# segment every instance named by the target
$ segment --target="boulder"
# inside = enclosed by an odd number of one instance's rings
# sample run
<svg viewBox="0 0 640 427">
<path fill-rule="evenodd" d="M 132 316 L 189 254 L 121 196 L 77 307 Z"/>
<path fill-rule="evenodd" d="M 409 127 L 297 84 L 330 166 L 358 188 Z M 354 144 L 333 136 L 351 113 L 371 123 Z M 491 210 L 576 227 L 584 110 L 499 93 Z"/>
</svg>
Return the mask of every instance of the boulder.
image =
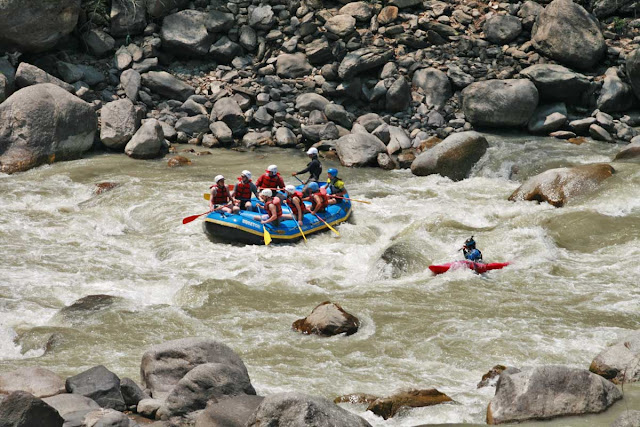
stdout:
<svg viewBox="0 0 640 427">
<path fill-rule="evenodd" d="M 550 169 L 529 179 L 513 192 L 509 198 L 510 201 L 520 201 L 525 200 L 529 201 L 546 202 L 556 207 L 561 207 L 575 197 L 595 190 L 601 182 L 612 176 L 615 171 L 609 164 L 599 163 L 601 164 L 590 164 L 567 168 Z"/>
<path fill-rule="evenodd" d="M 301 53 L 296 54 L 280 54 L 276 59 L 276 72 L 280 77 L 289 78 L 293 78 L 302 77 L 310 74 L 312 67 L 309 63 L 305 55 Z"/>
<path fill-rule="evenodd" d="M 611 427 L 640 427 L 640 411 L 636 410 L 627 410 L 622 413 L 611 425 Z"/>
<path fill-rule="evenodd" d="M 365 71 L 380 67 L 389 62 L 394 55 L 394 51 L 392 49 L 388 49 L 373 47 L 367 47 L 348 52 L 339 65 L 338 72 L 340 79 L 345 80 L 350 80 L 358 74 Z"/>
<path fill-rule="evenodd" d="M 512 374 L 507 371 L 503 372 L 498 382 L 496 392 L 487 409 L 487 424 L 493 424 L 512 423 L 530 420 L 543 420 L 561 416 L 578 415 L 602 412 L 623 396 L 614 384 L 605 379 L 585 370 L 560 366 L 547 365 L 523 370 Z"/>
<path fill-rule="evenodd" d="M 380 25 L 387 25 L 391 23 L 397 19 L 399 10 L 397 6 L 389 6 L 389 5 L 382 8 L 377 16 L 377 20 Z"/>
<path fill-rule="evenodd" d="M 63 379 L 53 372 L 47 369 L 39 367 L 25 367 L 9 372 L 0 374 L 0 394 L 9 394 L 15 391 L 24 391 L 38 398 L 42 398 L 56 395 L 61 393 L 65 393 L 65 384 Z"/>
<path fill-rule="evenodd" d="M 421 89 L 425 95 L 425 103 L 429 109 L 430 108 L 442 109 L 447 101 L 453 94 L 449 79 L 445 73 L 435 68 L 424 68 L 415 72 L 412 78 L 412 85 L 417 88 Z"/>
<path fill-rule="evenodd" d="M 435 389 L 417 390 L 411 390 L 395 394 L 389 397 L 383 398 L 378 398 L 369 404 L 367 410 L 370 411 L 386 420 L 394 416 L 400 409 L 408 407 L 411 408 L 431 406 L 447 402 L 453 401 L 450 397 L 434 388 Z"/>
<path fill-rule="evenodd" d="M 548 134 L 562 128 L 567 123 L 567 110 L 564 103 L 556 103 L 552 104 L 539 105 L 535 110 L 528 124 L 528 131 L 534 134 Z"/>
<path fill-rule="evenodd" d="M 367 133 L 353 133 L 339 138 L 336 142 L 336 147 L 338 155 L 342 164 L 349 167 L 356 166 L 366 166 L 375 165 L 378 153 L 386 152 L 386 147 L 379 139 L 374 136 Z"/>
<path fill-rule="evenodd" d="M 209 127 L 213 135 L 219 142 L 224 144 L 233 142 L 233 132 L 225 122 L 221 121 L 217 121 L 212 123 L 211 123 Z"/>
<path fill-rule="evenodd" d="M 603 377 L 617 384 L 620 384 L 640 381 L 640 330 L 638 330 L 598 354 L 593 360 L 590 366 L 589 370 L 594 373 Z"/>
<path fill-rule="evenodd" d="M 321 95 L 314 93 L 304 93 L 297 96 L 296 101 L 295 108 L 302 113 L 309 112 L 315 110 L 323 111 L 329 104 L 330 102 L 328 99 Z"/>
<path fill-rule="evenodd" d="M 164 141 L 164 134 L 161 123 L 154 119 L 149 119 L 145 121 L 125 147 L 125 153 L 132 158 L 141 159 L 149 159 L 159 157 L 162 155 L 162 149 Z"/>
<path fill-rule="evenodd" d="M 170 167 L 175 167 L 188 166 L 192 164 L 191 160 L 183 156 L 172 156 L 167 162 L 167 166 Z M 204 142 L 203 140 L 203 144 L 204 146 Z"/>
<path fill-rule="evenodd" d="M 541 100 L 552 102 L 559 101 L 574 104 L 583 103 L 582 97 L 585 92 L 590 91 L 591 83 L 586 76 L 575 72 L 563 66 L 555 64 L 538 64 L 528 67 L 520 72 L 520 76 L 528 78 L 533 82 L 537 89 Z"/>
<path fill-rule="evenodd" d="M 139 72 L 133 69 L 130 69 L 123 71 L 120 77 L 120 81 L 122 88 L 125 92 L 126 96 L 132 101 L 137 101 L 141 85 L 141 76 Z"/>
<path fill-rule="evenodd" d="M 314 334 L 324 336 L 332 336 L 340 334 L 352 335 L 357 332 L 360 325 L 359 319 L 344 310 L 340 305 L 326 301 L 315 307 L 310 315 L 305 318 L 297 320 L 293 323 L 292 328 L 304 334 Z"/>
<path fill-rule="evenodd" d="M 369 23 L 373 14 L 373 10 L 371 6 L 367 3 L 363 1 L 357 1 L 348 3 L 338 10 L 338 14 L 344 14 L 349 15 L 355 18 L 358 22 Z"/>
<path fill-rule="evenodd" d="M 204 409 L 210 399 L 220 400 L 225 397 L 231 397 L 241 395 L 256 395 L 255 391 L 245 368 L 236 365 L 221 363 L 205 363 L 196 366 L 191 370 L 175 385 L 158 411 L 157 415 L 162 418 L 164 416 L 181 416 L 199 410 Z"/>
<path fill-rule="evenodd" d="M 146 10 L 149 15 L 154 18 L 161 18 L 167 16 L 172 10 L 176 9 L 180 10 L 184 8 L 189 4 L 188 0 L 146 0 Z"/>
<path fill-rule="evenodd" d="M 276 130 L 275 135 L 275 139 L 277 147 L 294 147 L 298 142 L 296 136 L 291 129 L 285 127 L 281 127 Z"/>
<path fill-rule="evenodd" d="M 590 126 L 596 123 L 598 121 L 593 117 L 586 117 L 588 118 L 574 120 L 569 123 L 569 128 L 577 134 L 580 135 L 588 135 Z"/>
<path fill-rule="evenodd" d="M 208 131 L 210 122 L 207 115 L 196 115 L 198 116 L 180 118 L 175 125 L 175 130 L 179 132 L 183 132 L 190 136 L 209 132 Z"/>
<path fill-rule="evenodd" d="M 626 56 L 625 60 L 626 72 L 630 82 L 633 90 L 637 98 L 640 98 L 640 48 L 634 50 Z"/>
<path fill-rule="evenodd" d="M 544 9 L 544 7 L 538 3 L 530 0 L 526 0 L 522 5 L 518 11 L 517 16 L 522 19 L 522 26 L 527 30 L 531 30 L 536 20 L 539 15 Z"/>
<path fill-rule="evenodd" d="M 524 79 L 510 79 L 508 80 L 490 80 L 472 83 L 462 91 L 463 103 L 463 110 L 467 119 L 473 126 L 502 127 L 518 127 L 527 123 L 531 117 L 538 103 L 538 91 L 531 81 Z"/>
<path fill-rule="evenodd" d="M 137 406 L 141 400 L 149 398 L 149 396 L 140 388 L 136 382 L 129 378 L 121 378 L 120 388 L 121 392 L 126 405 L 129 406 L 133 405 Z"/>
<path fill-rule="evenodd" d="M 412 142 L 404 129 L 400 127 L 394 126 L 387 126 L 385 124 L 388 134 L 387 152 L 389 155 L 394 154 L 402 150 L 410 148 L 412 146 Z M 384 126 L 381 130 L 379 126 L 372 134 L 377 136 L 384 142 Z M 381 133 L 383 135 L 378 136 Z"/>
<path fill-rule="evenodd" d="M 341 126 L 347 129 L 351 129 L 353 120 L 353 118 L 351 114 L 347 112 L 345 108 L 341 105 L 333 103 L 330 103 L 324 106 L 324 113 L 328 119 Z"/>
<path fill-rule="evenodd" d="M 7 427 L 63 427 L 64 420 L 57 411 L 42 400 L 25 391 L 15 391 L 8 395 L 4 400 L 0 401 L 0 426 Z"/>
<path fill-rule="evenodd" d="M 224 97 L 215 102 L 212 113 L 212 121 L 214 116 L 217 120 L 225 123 L 231 131 L 233 135 L 239 135 L 244 132 L 246 123 L 244 114 L 237 101 L 231 97 Z"/>
<path fill-rule="evenodd" d="M 147 24 L 145 13 L 146 11 L 145 0 L 112 0 L 110 18 L 111 25 L 110 32 L 113 37 L 123 37 L 141 34 L 144 30 Z"/>
<path fill-rule="evenodd" d="M 623 160 L 629 160 L 640 161 L 640 140 L 634 142 L 632 139 L 632 142 L 624 147 L 624 148 L 615 155 L 614 161 Z"/>
<path fill-rule="evenodd" d="M 162 405 L 163 401 L 159 399 L 153 399 L 144 399 L 139 402 L 136 409 L 137 413 L 143 416 L 151 419 L 155 419 L 155 415 Z"/>
<path fill-rule="evenodd" d="M 59 40 L 73 31 L 76 26 L 81 7 L 81 0 L 53 0 L 45 2 L 31 1 L 5 0 L 0 3 L 0 51 L 41 52 L 54 47 Z"/>
<path fill-rule="evenodd" d="M 187 338 L 167 342 L 154 346 L 145 352 L 142 358 L 141 367 L 142 386 L 148 388 L 153 398 L 164 398 L 184 376 L 196 366 L 207 363 L 214 363 L 237 367 L 248 376 L 245 365 L 238 355 L 226 345 L 215 340 L 200 338 Z"/>
<path fill-rule="evenodd" d="M 100 409 L 100 405 L 90 398 L 81 395 L 65 393 L 45 398 L 42 400 L 55 409 L 65 420 L 70 414 L 83 412 L 86 413 Z"/>
<path fill-rule="evenodd" d="M 300 393 L 278 393 L 266 397 L 247 421 L 246 427 L 271 426 L 321 427 L 370 427 L 369 423 L 360 417 L 341 408 L 325 398 L 312 396 Z"/>
<path fill-rule="evenodd" d="M 232 41 L 226 36 L 222 36 L 210 47 L 209 53 L 212 59 L 219 63 L 224 64 L 229 64 L 240 54 L 242 50 L 240 45 Z"/>
<path fill-rule="evenodd" d="M 353 16 L 345 14 L 334 16 L 327 20 L 324 25 L 327 31 L 335 35 L 340 38 L 346 37 L 354 31 L 356 27 L 356 20 Z"/>
<path fill-rule="evenodd" d="M 66 383 L 66 388 L 69 393 L 78 394 L 92 399 L 98 403 L 102 408 L 111 408 L 121 411 L 125 409 L 124 399 L 120 390 L 120 379 L 112 372 L 107 369 L 103 366 L 99 365 L 72 377 L 67 378 Z"/>
<path fill-rule="evenodd" d="M 232 427 L 244 427 L 251 416 L 262 402 L 264 397 L 252 395 L 238 395 L 238 396 L 226 398 L 217 402 L 212 400 L 207 405 L 204 411 L 196 418 L 195 427 L 213 427 L 217 426 Z"/>
<path fill-rule="evenodd" d="M 15 83 L 17 87 L 22 88 L 38 84 L 48 83 L 53 84 L 73 94 L 75 90 L 73 86 L 53 76 L 41 69 L 25 62 L 21 62 L 15 74 Z"/>
<path fill-rule="evenodd" d="M 251 27 L 257 30 L 269 30 L 273 27 L 276 22 L 276 18 L 273 10 L 271 6 L 267 4 L 268 5 L 263 5 L 249 9 L 248 24 Z"/>
<path fill-rule="evenodd" d="M 634 0 L 592 0 L 590 4 L 592 12 L 596 17 L 600 19 L 608 17 L 612 15 L 624 15 L 635 14 L 638 10 L 638 3 Z"/>
<path fill-rule="evenodd" d="M 614 140 L 610 133 L 603 127 L 597 124 L 592 124 L 589 128 L 589 134 L 594 140 L 608 142 L 613 144 Z"/>
<path fill-rule="evenodd" d="M 78 65 L 62 61 L 61 61 L 56 64 L 57 71 L 63 81 L 72 84 L 83 79 L 84 74 Z"/>
<path fill-rule="evenodd" d="M 82 421 L 84 426 L 101 427 L 132 427 L 132 424 L 128 416 L 121 412 L 110 409 L 101 409 L 88 413 L 84 416 Z"/>
<path fill-rule="evenodd" d="M 128 99 L 122 99 L 105 104 L 101 111 L 101 127 L 100 138 L 102 143 L 109 148 L 122 151 L 126 145 L 137 131 L 140 125 L 140 120 L 136 112 L 134 104 Z"/>
<path fill-rule="evenodd" d="M 366 113 L 356 119 L 355 123 L 362 126 L 366 132 L 371 133 L 377 128 L 385 123 L 379 115 L 375 113 Z"/>
<path fill-rule="evenodd" d="M 0 172 L 11 173 L 27 170 L 39 165 L 56 161 L 77 158 L 92 147 L 94 136 L 97 130 L 97 116 L 92 106 L 57 86 L 49 83 L 30 86 L 16 92 L 0 105 L 0 146 L 3 150 L 0 154 Z"/>
<path fill-rule="evenodd" d="M 114 50 L 115 44 L 115 40 L 110 35 L 103 31 L 98 29 L 89 29 L 82 37 L 84 43 L 90 53 L 97 57 L 102 57 Z"/>
<path fill-rule="evenodd" d="M 160 34 L 162 41 L 162 48 L 178 56 L 189 57 L 197 57 L 207 55 L 213 41 L 213 37 L 207 30 L 205 24 L 208 18 L 208 13 L 195 10 L 184 10 L 168 16 L 163 20 L 162 29 Z"/>
<path fill-rule="evenodd" d="M 485 34 L 485 38 L 492 43 L 503 45 L 503 44 L 507 44 L 514 40 L 522 31 L 522 25 L 520 21 L 517 17 L 510 15 L 494 15 L 485 21 L 483 28 Z"/>
<path fill-rule="evenodd" d="M 245 49 L 250 52 L 254 52 L 258 45 L 257 33 L 254 29 L 247 25 L 243 25 L 240 29 L 239 40 L 239 44 Z"/>
<path fill-rule="evenodd" d="M 462 69 L 454 65 L 450 65 L 447 71 L 447 76 L 450 80 L 453 85 L 461 89 L 466 87 L 475 81 L 475 78 L 469 74 L 465 73 Z"/>
<path fill-rule="evenodd" d="M 233 26 L 235 22 L 235 18 L 232 13 L 224 12 L 216 10 L 211 10 L 206 24 L 207 30 L 211 33 L 227 33 Z"/>
<path fill-rule="evenodd" d="M 411 99 L 411 88 L 404 77 L 401 76 L 395 80 L 386 92 L 386 110 L 392 112 L 392 113 L 405 111 L 410 105 Z"/>
<path fill-rule="evenodd" d="M 634 100 L 633 92 L 631 86 L 623 81 L 618 75 L 617 67 L 611 67 L 606 72 L 602 88 L 599 96 L 597 100 L 597 108 L 601 111 L 609 113 L 627 111 L 633 106 Z"/>
<path fill-rule="evenodd" d="M 411 170 L 414 175 L 423 176 L 434 174 L 439 174 L 455 181 L 459 181 L 466 178 L 475 164 L 485 153 L 488 147 L 488 143 L 482 135 L 476 132 L 470 131 L 452 134 L 434 147 L 421 153 L 411 164 Z"/>
<path fill-rule="evenodd" d="M 152 91 L 157 93 L 170 99 L 174 99 L 182 101 L 186 101 L 191 96 L 195 94 L 194 88 L 188 84 L 180 80 L 169 73 L 164 71 L 151 71 L 141 75 L 143 85 Z"/>
<path fill-rule="evenodd" d="M 598 21 L 581 6 L 571 0 L 553 0 L 540 14 L 532 31 L 532 41 L 534 48 L 544 55 L 572 68 L 583 69 L 591 69 L 601 61 L 605 54 L 607 49 L 603 35 L 600 29 Z"/>
</svg>

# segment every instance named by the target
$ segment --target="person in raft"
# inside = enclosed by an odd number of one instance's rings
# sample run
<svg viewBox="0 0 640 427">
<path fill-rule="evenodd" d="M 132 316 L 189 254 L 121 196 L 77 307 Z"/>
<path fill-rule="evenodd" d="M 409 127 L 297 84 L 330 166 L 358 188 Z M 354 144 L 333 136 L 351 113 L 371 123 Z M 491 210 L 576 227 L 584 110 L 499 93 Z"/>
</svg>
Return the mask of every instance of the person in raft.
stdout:
<svg viewBox="0 0 640 427">
<path fill-rule="evenodd" d="M 253 193 L 258 199 L 259 197 L 257 186 L 251 181 L 252 176 L 251 172 L 247 170 L 243 170 L 232 192 L 231 191 L 231 196 L 234 200 L 234 204 L 240 208 L 238 209 L 252 211 L 251 197 Z"/>
<path fill-rule="evenodd" d="M 328 204 L 335 204 L 341 202 L 343 198 L 347 192 L 344 183 L 338 176 L 338 171 L 334 168 L 330 168 L 327 172 L 328 178 L 326 187 L 328 191 L 329 197 Z M 337 198 L 334 197 L 337 196 Z"/>
<path fill-rule="evenodd" d="M 285 202 L 286 204 L 291 210 L 291 214 L 286 214 L 282 215 L 282 219 L 292 219 L 298 222 L 299 227 L 303 225 L 303 216 L 307 209 L 303 201 L 303 196 L 302 192 L 296 191 L 296 187 L 293 185 L 287 185 L 285 188 L 288 197 Z"/>
<path fill-rule="evenodd" d="M 254 216 L 254 220 L 260 220 L 262 224 L 267 224 L 272 223 L 272 225 L 277 226 L 279 225 L 281 217 L 283 216 L 280 199 L 278 197 L 274 197 L 271 189 L 265 189 L 260 192 L 260 198 L 264 203 L 264 210 L 268 213 L 264 215 Z"/>
<path fill-rule="evenodd" d="M 283 192 L 285 188 L 285 184 L 283 179 L 278 172 L 276 165 L 269 165 L 264 174 L 260 176 L 256 182 L 256 184 L 259 190 L 268 189 L 275 191 L 282 190 Z M 283 200 L 286 196 L 282 195 Z M 275 195 L 278 196 L 277 192 Z"/>
<path fill-rule="evenodd" d="M 311 207 L 310 211 L 312 214 L 316 214 L 319 212 L 324 212 L 329 203 L 328 197 L 325 191 L 320 191 L 318 183 L 314 182 L 310 182 L 304 194 L 306 197 L 302 200 L 311 201 Z"/>
<path fill-rule="evenodd" d="M 299 174 L 309 173 L 308 179 L 304 182 L 305 186 L 312 182 L 319 182 L 322 171 L 322 166 L 318 158 L 318 151 L 316 147 L 312 147 L 308 149 L 307 154 L 311 160 L 304 169 L 298 172 L 293 172 L 291 176 L 295 176 Z"/>
<path fill-rule="evenodd" d="M 476 247 L 476 243 L 472 235 L 471 238 L 467 239 L 464 244 L 462 248 L 465 259 L 474 262 L 483 262 L 482 258 L 482 254 Z"/>
<path fill-rule="evenodd" d="M 226 213 L 237 213 L 240 209 L 236 206 L 230 207 L 232 204 L 232 199 L 228 189 L 225 184 L 225 179 L 223 175 L 217 175 L 214 179 L 215 184 L 210 187 L 210 195 L 209 206 L 210 210 L 216 209 Z"/>
</svg>

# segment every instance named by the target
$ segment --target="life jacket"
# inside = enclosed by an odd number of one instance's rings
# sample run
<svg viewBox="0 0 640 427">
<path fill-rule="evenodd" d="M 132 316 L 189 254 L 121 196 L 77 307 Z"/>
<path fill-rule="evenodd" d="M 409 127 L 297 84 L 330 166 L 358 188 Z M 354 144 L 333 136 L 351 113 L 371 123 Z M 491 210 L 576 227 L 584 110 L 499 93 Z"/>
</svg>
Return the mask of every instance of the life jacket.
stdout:
<svg viewBox="0 0 640 427">
<path fill-rule="evenodd" d="M 296 206 L 293 200 L 296 196 L 299 200 L 303 215 L 307 210 L 306 207 L 303 201 L 302 200 L 303 195 L 301 192 L 297 191 L 293 193 L 295 194 L 289 196 L 287 200 L 287 203 L 294 217 L 294 219 L 297 219 L 298 213 L 297 207 Z"/>
<path fill-rule="evenodd" d="M 236 199 L 241 200 L 247 201 L 251 199 L 251 185 L 252 183 L 250 179 L 247 183 L 243 183 L 240 179 L 240 181 L 236 186 L 234 195 Z"/>
<path fill-rule="evenodd" d="M 212 201 L 212 203 L 218 205 L 222 204 L 226 204 L 229 200 L 229 193 L 230 195 L 228 188 L 225 186 L 221 187 L 216 185 L 213 185 L 209 188 L 214 188 L 214 186 L 217 190 L 215 195 Z"/>
<path fill-rule="evenodd" d="M 327 185 L 324 187 L 329 189 L 331 195 L 332 194 L 336 194 L 344 190 L 344 183 L 340 178 L 336 178 L 334 179 L 327 179 Z M 338 187 L 338 184 L 341 184 L 342 189 Z"/>
<path fill-rule="evenodd" d="M 258 182 L 258 186 L 261 188 L 275 189 L 281 187 L 279 188 L 284 188 L 284 182 L 279 173 L 274 176 L 272 176 L 266 173 L 259 178 Z"/>
<path fill-rule="evenodd" d="M 282 209 L 279 197 L 275 197 L 270 200 L 266 202 L 264 207 L 267 213 L 267 215 L 271 216 L 271 212 L 269 208 L 270 205 L 274 205 L 276 208 L 276 217 L 279 219 L 282 215 Z"/>
<path fill-rule="evenodd" d="M 318 212 L 323 212 L 329 204 L 329 199 L 327 195 L 326 191 L 323 187 L 318 192 L 313 194 L 311 198 L 311 210 L 314 210 L 318 203 L 315 197 L 313 196 L 318 195 L 321 197 L 321 206 Z"/>
</svg>

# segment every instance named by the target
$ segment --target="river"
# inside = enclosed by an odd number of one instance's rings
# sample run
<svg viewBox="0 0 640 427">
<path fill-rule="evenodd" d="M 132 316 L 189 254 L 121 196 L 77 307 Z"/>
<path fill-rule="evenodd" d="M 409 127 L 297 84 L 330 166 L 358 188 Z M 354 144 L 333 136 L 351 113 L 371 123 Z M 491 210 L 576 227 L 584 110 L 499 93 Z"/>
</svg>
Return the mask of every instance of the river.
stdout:
<svg viewBox="0 0 640 427">
<path fill-rule="evenodd" d="M 553 167 L 610 161 L 621 146 L 590 141 L 580 146 L 549 138 L 489 135 L 490 148 L 468 179 L 456 183 L 440 176 L 414 177 L 409 170 L 348 169 L 326 160 L 323 168 L 338 167 L 352 197 L 372 204 L 354 203 L 353 220 L 338 227 L 339 237 L 328 231 L 295 245 L 243 246 L 209 241 L 199 220 L 182 226 L 181 218 L 208 210 L 202 195 L 219 172 L 232 184 L 242 169 L 250 169 L 256 178 L 268 164 L 275 163 L 288 182 L 295 183 L 289 173 L 303 168 L 307 161 L 303 152 L 275 149 L 253 151 L 213 150 L 210 156 L 187 155 L 194 165 L 168 169 L 165 159 L 140 162 L 119 154 L 102 154 L 0 177 L 0 371 L 38 364 L 67 377 L 99 364 L 139 382 L 141 354 L 155 343 L 190 336 L 206 336 L 225 342 L 243 358 L 258 395 L 295 390 L 330 398 L 357 391 L 384 396 L 406 388 L 438 388 L 458 403 L 404 411 L 386 422 L 360 406 L 343 406 L 378 426 L 410 426 L 439 423 L 484 423 L 486 408 L 496 389 L 475 387 L 482 375 L 497 363 L 516 367 L 557 363 L 585 369 L 605 346 L 639 327 L 640 225 L 640 166 L 614 163 L 617 173 L 595 192 L 576 199 L 562 209 L 530 202 L 512 203 L 506 198 L 528 177 Z M 362 327 L 354 336 L 325 338 L 303 336 L 291 330 L 291 324 L 325 300 L 336 302 L 361 319 Z M 479 276 L 468 270 L 433 276 L 426 266 L 461 258 L 458 247 L 473 234 L 486 261 L 513 261 L 508 268 Z M 640 386 L 625 386 L 625 400 L 601 415 L 560 419 L 544 425 L 563 426 L 608 425 L 624 409 L 640 409 Z M 62 310 L 82 297 L 101 294 L 113 296 L 96 301 L 92 310 Z M 94 196 L 96 182 L 117 182 L 116 189 Z"/>
</svg>

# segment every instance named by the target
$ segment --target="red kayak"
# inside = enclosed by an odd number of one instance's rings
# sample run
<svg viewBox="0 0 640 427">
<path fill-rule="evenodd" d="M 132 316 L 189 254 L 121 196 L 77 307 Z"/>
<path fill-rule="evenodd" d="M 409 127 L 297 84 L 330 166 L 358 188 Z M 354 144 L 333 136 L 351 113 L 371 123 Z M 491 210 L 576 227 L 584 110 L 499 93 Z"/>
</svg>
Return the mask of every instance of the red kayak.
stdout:
<svg viewBox="0 0 640 427">
<path fill-rule="evenodd" d="M 474 270 L 478 273 L 484 273 L 490 270 L 501 269 L 509 265 L 509 262 L 503 263 L 484 263 L 474 262 L 466 260 L 462 260 L 440 265 L 432 265 L 428 267 L 435 275 L 439 274 L 444 273 L 451 269 L 468 268 Z"/>
</svg>

